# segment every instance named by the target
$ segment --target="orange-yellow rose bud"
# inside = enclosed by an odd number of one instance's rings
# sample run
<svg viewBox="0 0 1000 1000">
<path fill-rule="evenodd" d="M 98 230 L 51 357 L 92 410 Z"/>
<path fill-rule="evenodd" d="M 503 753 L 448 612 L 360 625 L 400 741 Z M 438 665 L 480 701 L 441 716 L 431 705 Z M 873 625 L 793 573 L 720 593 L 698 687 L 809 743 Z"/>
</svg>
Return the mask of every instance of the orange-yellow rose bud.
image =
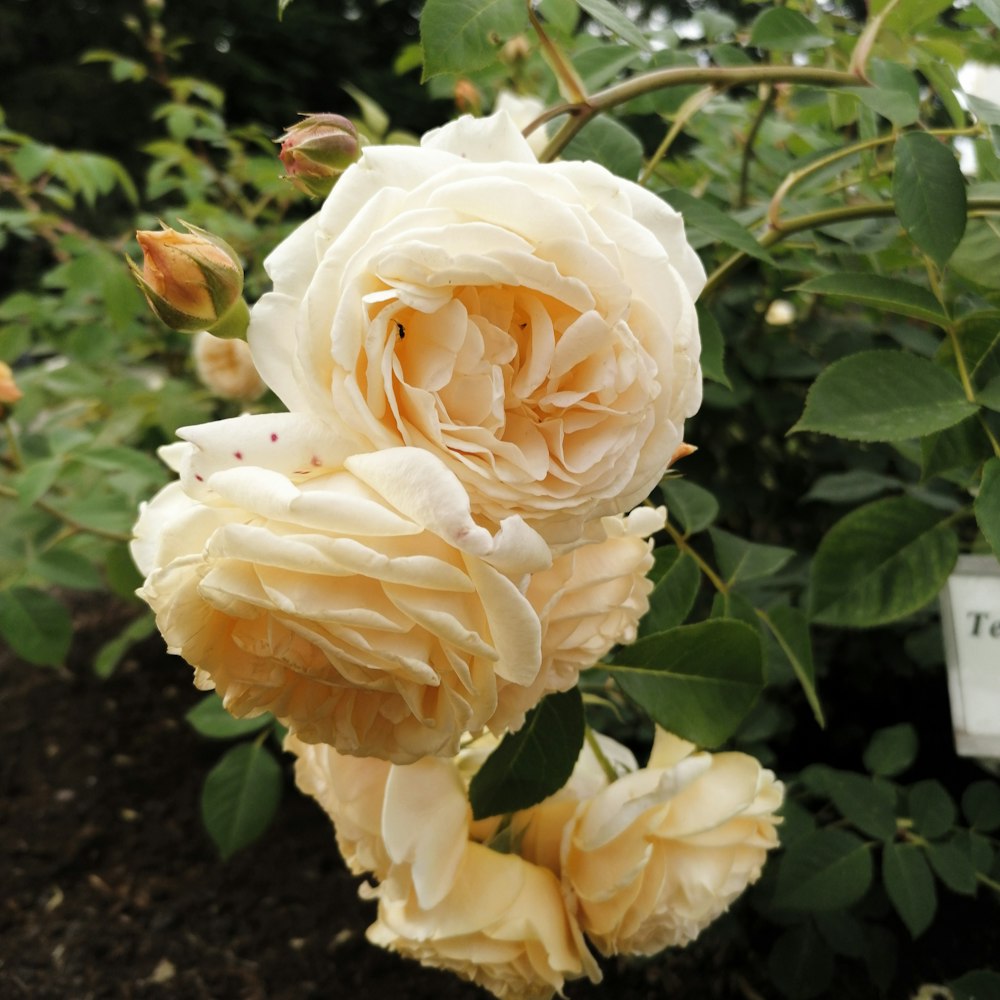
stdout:
<svg viewBox="0 0 1000 1000">
<path fill-rule="evenodd" d="M 341 173 L 358 158 L 360 151 L 357 131 L 349 120 L 337 114 L 324 113 L 303 116 L 303 120 L 290 127 L 277 141 L 281 146 L 279 157 L 286 169 L 288 178 L 301 190 L 313 196 L 327 196 Z"/>
<path fill-rule="evenodd" d="M 466 78 L 461 78 L 455 82 L 454 95 L 456 108 L 460 111 L 477 115 L 481 113 L 482 107 L 482 97 L 479 90 L 473 82 Z"/>
<path fill-rule="evenodd" d="M 16 402 L 24 395 L 16 384 L 11 368 L 5 362 L 0 362 L 0 404 L 10 404 Z"/>
<path fill-rule="evenodd" d="M 188 233 L 180 233 L 165 225 L 161 231 L 137 231 L 136 236 L 143 253 L 142 270 L 129 258 L 128 263 L 153 312 L 170 328 L 183 332 L 210 330 L 218 336 L 242 336 L 246 328 L 246 306 L 242 298 L 243 272 L 235 251 L 219 237 L 184 222 Z"/>
</svg>

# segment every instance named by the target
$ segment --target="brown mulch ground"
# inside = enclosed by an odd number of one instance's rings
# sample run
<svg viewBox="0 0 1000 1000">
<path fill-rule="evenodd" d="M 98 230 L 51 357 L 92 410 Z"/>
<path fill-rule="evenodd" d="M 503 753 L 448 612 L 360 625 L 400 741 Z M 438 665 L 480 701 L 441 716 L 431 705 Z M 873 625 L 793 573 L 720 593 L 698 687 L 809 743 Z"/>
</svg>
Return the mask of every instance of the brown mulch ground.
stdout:
<svg viewBox="0 0 1000 1000">
<path fill-rule="evenodd" d="M 202 696 L 192 688 L 190 667 L 165 653 L 158 637 L 139 645 L 108 681 L 97 680 L 88 665 L 94 649 L 120 628 L 123 610 L 119 608 L 82 611 L 68 671 L 25 665 L 0 650 L 0 999 L 5 1000 L 131 1000 L 136 997 L 163 1000 L 376 1000 L 482 1000 L 487 994 L 453 977 L 392 956 L 366 942 L 363 932 L 374 916 L 374 905 L 357 899 L 358 881 L 343 868 L 325 814 L 288 784 L 278 819 L 263 839 L 224 864 L 218 861 L 198 816 L 201 781 L 226 745 L 201 739 L 184 721 L 184 712 Z M 743 976 L 723 949 L 699 954 L 689 949 L 652 965 L 608 964 L 604 992 L 582 983 L 569 986 L 570 998 L 741 997 Z"/>
</svg>

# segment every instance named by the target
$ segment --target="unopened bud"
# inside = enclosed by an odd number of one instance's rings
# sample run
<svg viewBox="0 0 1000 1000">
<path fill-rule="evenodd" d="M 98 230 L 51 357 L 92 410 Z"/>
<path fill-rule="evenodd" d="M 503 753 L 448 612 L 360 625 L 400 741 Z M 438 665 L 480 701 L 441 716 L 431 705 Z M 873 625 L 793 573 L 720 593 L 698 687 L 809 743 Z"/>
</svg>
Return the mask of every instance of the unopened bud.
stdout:
<svg viewBox="0 0 1000 1000">
<path fill-rule="evenodd" d="M 509 39 L 503 46 L 500 52 L 500 60 L 507 64 L 523 61 L 531 54 L 531 43 L 525 35 L 519 34 Z"/>
<path fill-rule="evenodd" d="M 194 336 L 191 353 L 196 373 L 200 381 L 213 393 L 220 398 L 248 402 L 258 399 L 267 389 L 255 366 L 249 345 L 243 340 L 219 338 L 210 333 L 203 331 Z"/>
<path fill-rule="evenodd" d="M 454 97 L 456 108 L 460 111 L 479 115 L 482 109 L 482 97 L 476 85 L 470 80 L 466 78 L 461 78 L 456 81 L 454 89 Z"/>
<path fill-rule="evenodd" d="M 348 119 L 335 113 L 303 115 L 303 120 L 290 127 L 277 142 L 281 145 L 279 157 L 286 169 L 288 178 L 301 190 L 313 196 L 326 197 L 339 175 L 358 159 L 360 148 L 357 131 Z"/>
<path fill-rule="evenodd" d="M 765 322 L 770 325 L 777 326 L 789 325 L 794 322 L 796 315 L 796 311 L 794 306 L 790 301 L 782 299 L 775 299 L 770 304 L 765 315 Z"/>
<path fill-rule="evenodd" d="M 16 383 L 11 368 L 5 362 L 0 362 L 0 404 L 9 404 L 14 403 L 21 399 L 23 394 Z"/>
<path fill-rule="evenodd" d="M 129 258 L 128 263 L 153 312 L 170 328 L 183 332 L 210 330 L 219 336 L 244 336 L 248 320 L 248 309 L 242 297 L 243 271 L 235 252 L 223 239 L 187 223 L 182 223 L 188 232 L 180 233 L 162 224 L 162 231 L 138 231 L 136 235 L 144 257 L 142 270 Z"/>
</svg>

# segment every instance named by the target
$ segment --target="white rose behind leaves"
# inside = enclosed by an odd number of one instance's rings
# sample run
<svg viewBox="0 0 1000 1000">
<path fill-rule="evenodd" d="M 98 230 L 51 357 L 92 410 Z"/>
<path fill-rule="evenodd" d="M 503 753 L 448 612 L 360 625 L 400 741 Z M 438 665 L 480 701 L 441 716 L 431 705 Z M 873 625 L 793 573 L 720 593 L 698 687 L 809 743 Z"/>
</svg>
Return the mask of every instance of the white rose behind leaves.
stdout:
<svg viewBox="0 0 1000 1000">
<path fill-rule="evenodd" d="M 371 450 L 411 444 L 436 454 L 470 493 L 473 511 L 496 522 L 519 514 L 552 544 L 576 543 L 586 521 L 632 508 L 656 485 L 682 441 L 683 421 L 697 410 L 701 396 L 700 349 L 694 301 L 704 282 L 704 270 L 686 241 L 681 216 L 654 195 L 590 162 L 540 164 L 506 113 L 483 119 L 461 119 L 425 136 L 421 147 L 370 147 L 342 177 L 320 212 L 274 251 L 266 264 L 275 286 L 254 308 L 248 337 L 260 372 L 290 410 L 314 414 Z"/>
<path fill-rule="evenodd" d="M 546 543 L 517 517 L 506 519 L 494 535 L 471 520 L 468 496 L 453 475 L 431 453 L 406 447 L 345 457 L 324 425 L 297 414 L 248 416 L 182 430 L 188 442 L 166 450 L 182 477 L 145 505 L 135 529 L 133 556 L 147 579 L 139 594 L 151 605 L 169 648 L 195 666 L 198 686 L 217 689 L 230 713 L 248 717 L 268 710 L 308 742 L 325 742 L 344 752 L 403 761 L 456 752 L 463 732 L 489 726 L 501 731 L 509 722 L 498 696 L 508 684 L 524 688 L 535 681 L 541 665 L 541 623 L 518 585 L 527 574 L 551 563 Z"/>
</svg>

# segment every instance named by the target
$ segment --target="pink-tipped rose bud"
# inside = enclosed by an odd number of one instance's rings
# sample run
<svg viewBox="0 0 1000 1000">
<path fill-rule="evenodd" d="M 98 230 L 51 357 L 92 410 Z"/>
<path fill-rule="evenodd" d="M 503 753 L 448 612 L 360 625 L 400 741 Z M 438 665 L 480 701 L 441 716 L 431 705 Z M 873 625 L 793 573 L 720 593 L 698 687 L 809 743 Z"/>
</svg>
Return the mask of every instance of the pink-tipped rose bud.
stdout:
<svg viewBox="0 0 1000 1000">
<path fill-rule="evenodd" d="M 3 404 L 11 404 L 16 402 L 22 398 L 23 394 L 17 385 L 12 371 L 8 364 L 0 361 L 0 412 L 3 411 Z"/>
<path fill-rule="evenodd" d="M 301 190 L 313 196 L 325 197 L 329 193 L 340 174 L 358 158 L 360 151 L 357 131 L 349 120 L 337 114 L 325 113 L 304 115 L 303 120 L 290 127 L 278 141 L 281 146 L 279 157 L 286 169 L 288 178 Z"/>
<path fill-rule="evenodd" d="M 162 231 L 137 231 L 136 236 L 144 256 L 142 270 L 129 258 L 128 263 L 153 312 L 170 328 L 183 332 L 212 331 L 216 336 L 239 337 L 245 335 L 249 312 L 242 297 L 243 271 L 235 251 L 222 239 L 202 229 L 182 222 L 188 233 L 180 233 L 163 224 Z"/>
</svg>

